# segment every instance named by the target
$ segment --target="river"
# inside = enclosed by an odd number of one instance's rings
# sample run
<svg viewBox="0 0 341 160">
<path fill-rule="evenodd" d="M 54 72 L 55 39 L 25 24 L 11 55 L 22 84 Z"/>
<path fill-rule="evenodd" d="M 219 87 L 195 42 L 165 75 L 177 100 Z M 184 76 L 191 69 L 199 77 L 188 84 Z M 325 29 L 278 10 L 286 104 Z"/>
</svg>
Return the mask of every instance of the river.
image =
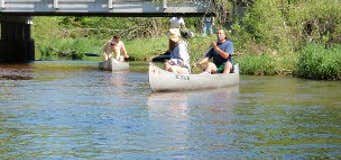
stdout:
<svg viewBox="0 0 341 160">
<path fill-rule="evenodd" d="M 114 73 L 97 70 L 97 64 L 93 62 L 84 62 L 62 61 L 60 62 L 38 62 L 22 65 L 0 65 L 0 159 L 115 159 L 140 160 L 147 159 L 191 159 L 195 160 L 250 159 L 341 159 L 341 81 L 334 82 L 305 80 L 288 77 L 273 77 L 241 76 L 240 86 L 214 90 L 162 93 L 151 93 L 148 83 L 147 65 L 138 63 L 131 65 L 131 71 Z"/>
</svg>

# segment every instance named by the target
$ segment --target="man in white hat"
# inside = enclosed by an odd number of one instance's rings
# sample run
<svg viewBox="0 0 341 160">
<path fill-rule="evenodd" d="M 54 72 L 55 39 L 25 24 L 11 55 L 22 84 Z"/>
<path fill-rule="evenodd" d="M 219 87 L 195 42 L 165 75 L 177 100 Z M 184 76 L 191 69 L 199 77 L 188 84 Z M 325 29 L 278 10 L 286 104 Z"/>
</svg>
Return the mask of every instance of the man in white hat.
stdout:
<svg viewBox="0 0 341 160">
<path fill-rule="evenodd" d="M 165 70 L 181 74 L 186 74 L 190 73 L 190 62 L 189 64 L 190 59 L 187 48 L 187 45 L 181 38 L 178 34 L 179 33 L 175 32 L 170 31 L 168 35 L 171 45 L 175 47 L 170 51 L 170 60 L 165 62 Z"/>
</svg>

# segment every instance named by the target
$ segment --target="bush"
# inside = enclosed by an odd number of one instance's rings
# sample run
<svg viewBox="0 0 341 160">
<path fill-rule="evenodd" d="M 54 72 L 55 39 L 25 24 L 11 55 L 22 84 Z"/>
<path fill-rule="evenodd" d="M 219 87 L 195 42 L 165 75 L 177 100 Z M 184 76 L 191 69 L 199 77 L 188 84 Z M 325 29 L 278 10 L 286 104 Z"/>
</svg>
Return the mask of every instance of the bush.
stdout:
<svg viewBox="0 0 341 160">
<path fill-rule="evenodd" d="M 37 46 L 37 48 L 40 53 L 40 59 L 38 60 L 52 60 L 54 59 L 56 55 L 54 55 L 51 48 L 45 45 L 41 45 Z"/>
<path fill-rule="evenodd" d="M 244 42 L 240 44 L 246 45 L 247 51 L 255 52 L 258 50 L 252 50 L 253 46 L 258 45 L 266 51 L 269 50 L 275 50 L 280 52 L 278 53 L 286 53 L 292 51 L 292 41 L 290 36 L 288 27 L 286 24 L 284 16 L 281 10 L 282 6 L 284 2 L 279 1 L 267 0 L 259 0 L 255 1 L 251 8 L 250 7 L 245 16 L 241 21 L 239 27 L 239 24 L 234 24 L 232 27 L 237 33 Z M 257 53 L 263 53 L 263 51 Z"/>
<path fill-rule="evenodd" d="M 290 8 L 288 11 L 288 24 L 292 26 L 292 30 L 295 44 L 297 48 L 305 47 L 306 43 L 311 43 L 311 42 L 324 44 L 337 43 L 341 42 L 341 13 L 340 1 L 336 0 L 322 0 L 324 1 L 317 0 L 305 1 L 301 0 L 297 0 L 292 3 Z"/>
<path fill-rule="evenodd" d="M 83 59 L 84 55 L 84 53 L 94 53 L 101 54 L 101 49 L 102 43 L 101 41 L 96 39 L 80 38 L 76 39 L 69 38 L 65 39 L 55 39 L 50 41 L 46 41 L 43 43 L 39 43 L 37 46 L 41 56 L 40 59 L 43 60 L 55 60 L 59 58 L 74 59 L 72 60 L 79 59 Z"/>
<path fill-rule="evenodd" d="M 329 49 L 325 49 L 323 45 L 314 44 L 310 44 L 303 48 L 300 52 L 300 54 L 297 65 L 297 71 L 295 72 L 298 77 L 320 80 L 340 80 L 341 78 L 341 45 L 338 45 L 333 47 Z"/>
<path fill-rule="evenodd" d="M 261 55 L 246 55 L 236 58 L 236 62 L 239 63 L 240 68 L 240 72 L 241 74 L 258 75 L 274 75 L 276 72 L 276 58 L 267 54 L 263 54 Z"/>
</svg>

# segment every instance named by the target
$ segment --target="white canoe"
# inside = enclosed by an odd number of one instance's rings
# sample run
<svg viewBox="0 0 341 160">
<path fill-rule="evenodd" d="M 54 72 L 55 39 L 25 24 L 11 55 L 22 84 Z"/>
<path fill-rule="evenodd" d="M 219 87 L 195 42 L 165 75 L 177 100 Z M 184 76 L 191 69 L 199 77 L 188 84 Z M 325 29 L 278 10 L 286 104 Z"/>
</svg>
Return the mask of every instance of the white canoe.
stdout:
<svg viewBox="0 0 341 160">
<path fill-rule="evenodd" d="M 225 74 L 178 74 L 166 71 L 160 68 L 151 62 L 149 65 L 149 83 L 151 88 L 153 92 L 158 91 L 173 91 L 190 90 L 207 89 L 220 88 L 232 86 L 239 84 L 239 66 L 235 64 L 235 73 Z"/>
<path fill-rule="evenodd" d="M 129 70 L 129 64 L 128 62 L 124 62 L 118 61 L 114 59 L 110 60 L 112 61 L 107 61 L 101 62 L 99 63 L 99 67 L 101 70 L 114 71 L 122 71 Z"/>
</svg>

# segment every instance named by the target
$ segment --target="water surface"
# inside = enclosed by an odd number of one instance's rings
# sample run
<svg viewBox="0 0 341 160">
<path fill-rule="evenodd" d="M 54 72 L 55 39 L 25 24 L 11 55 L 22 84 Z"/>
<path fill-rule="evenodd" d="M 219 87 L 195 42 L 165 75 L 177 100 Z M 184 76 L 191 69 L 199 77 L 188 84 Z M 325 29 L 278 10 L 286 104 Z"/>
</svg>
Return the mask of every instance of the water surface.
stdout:
<svg viewBox="0 0 341 160">
<path fill-rule="evenodd" d="M 202 91 L 159 93 L 152 93 L 148 86 L 147 66 L 142 64 L 133 64 L 130 72 L 111 73 L 97 70 L 97 64 L 92 62 L 37 62 L 25 65 L 0 65 L 0 159 L 144 159 L 192 159 L 196 160 L 215 159 L 341 159 L 341 149 L 341 82 L 316 81 L 304 80 L 286 77 L 265 77 L 241 76 L 240 86 L 223 89 Z"/>
</svg>

